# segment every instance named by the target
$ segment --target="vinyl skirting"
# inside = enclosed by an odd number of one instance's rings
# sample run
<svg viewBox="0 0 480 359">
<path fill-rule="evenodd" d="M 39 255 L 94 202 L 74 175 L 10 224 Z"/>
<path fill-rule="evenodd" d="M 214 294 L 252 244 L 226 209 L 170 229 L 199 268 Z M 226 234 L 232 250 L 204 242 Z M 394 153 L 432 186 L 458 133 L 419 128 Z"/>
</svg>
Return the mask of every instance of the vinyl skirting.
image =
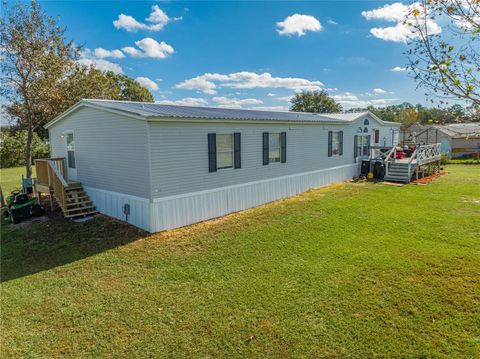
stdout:
<svg viewBox="0 0 480 359">
<path fill-rule="evenodd" d="M 313 188 L 317 188 L 335 183 L 349 180 L 359 175 L 359 164 L 351 164 L 321 170 L 230 186 L 162 198 L 156 198 L 151 201 L 146 198 L 137 197 L 87 186 L 83 186 L 99 212 L 124 221 L 152 233 L 180 227 L 233 213 L 277 200 L 294 196 Z M 128 219 L 122 210 L 125 204 L 129 204 L 130 210 Z"/>
</svg>

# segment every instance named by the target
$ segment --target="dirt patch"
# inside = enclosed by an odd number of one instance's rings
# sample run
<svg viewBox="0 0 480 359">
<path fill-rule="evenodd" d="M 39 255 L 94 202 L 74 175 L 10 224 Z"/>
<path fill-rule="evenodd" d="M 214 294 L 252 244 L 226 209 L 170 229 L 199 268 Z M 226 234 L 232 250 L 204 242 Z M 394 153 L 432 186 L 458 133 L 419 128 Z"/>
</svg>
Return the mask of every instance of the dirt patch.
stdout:
<svg viewBox="0 0 480 359">
<path fill-rule="evenodd" d="M 412 181 L 411 183 L 414 184 L 421 184 L 425 185 L 442 176 L 448 174 L 448 172 L 444 171 L 439 172 L 439 173 L 424 177 L 417 180 Z"/>
</svg>

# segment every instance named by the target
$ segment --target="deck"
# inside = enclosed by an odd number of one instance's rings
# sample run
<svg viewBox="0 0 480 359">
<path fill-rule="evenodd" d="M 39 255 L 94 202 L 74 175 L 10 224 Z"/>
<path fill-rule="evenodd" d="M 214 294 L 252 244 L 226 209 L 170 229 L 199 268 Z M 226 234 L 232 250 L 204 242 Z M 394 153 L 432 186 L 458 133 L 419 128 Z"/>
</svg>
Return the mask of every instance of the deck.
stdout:
<svg viewBox="0 0 480 359">
<path fill-rule="evenodd" d="M 438 171 L 441 158 L 440 143 L 435 144 L 423 145 L 418 145 L 412 155 L 409 157 L 397 159 L 397 148 L 395 147 L 390 151 L 385 160 L 386 173 L 385 174 L 385 179 L 389 181 L 402 182 L 409 183 L 414 175 L 418 180 L 419 172 L 425 173 L 426 172 L 431 173 Z"/>
<path fill-rule="evenodd" d="M 94 205 L 85 191 L 81 183 L 77 181 L 69 180 L 67 174 L 65 163 L 65 158 L 55 158 L 39 159 L 35 160 L 37 176 L 37 184 L 36 188 L 40 198 L 42 193 L 48 194 L 50 199 L 50 207 L 53 211 L 55 201 L 58 205 L 66 218 L 74 218 L 97 213 Z"/>
</svg>

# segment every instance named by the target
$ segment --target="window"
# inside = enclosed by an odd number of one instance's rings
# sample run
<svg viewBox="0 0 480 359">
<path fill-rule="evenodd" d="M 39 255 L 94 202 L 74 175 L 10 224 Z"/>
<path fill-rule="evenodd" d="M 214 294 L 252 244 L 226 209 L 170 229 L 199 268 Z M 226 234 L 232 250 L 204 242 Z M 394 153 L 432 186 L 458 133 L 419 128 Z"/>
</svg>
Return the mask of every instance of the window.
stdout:
<svg viewBox="0 0 480 359">
<path fill-rule="evenodd" d="M 233 143 L 233 134 L 217 134 L 216 137 L 217 161 L 217 169 L 224 169 L 233 167 L 234 152 Z"/>
<path fill-rule="evenodd" d="M 328 134 L 328 157 L 332 157 L 334 155 L 343 155 L 343 131 L 329 131 Z"/>
<path fill-rule="evenodd" d="M 332 154 L 335 155 L 339 155 L 340 153 L 340 132 L 333 132 L 332 135 Z"/>
<path fill-rule="evenodd" d="M 369 125 L 369 120 L 367 119 L 364 120 L 364 125 L 367 126 Z"/>
<path fill-rule="evenodd" d="M 66 133 L 66 137 L 67 157 L 68 167 L 73 169 L 76 168 L 75 153 L 75 143 L 73 133 Z"/>
<path fill-rule="evenodd" d="M 280 133 L 269 133 L 269 162 L 280 162 L 280 155 L 281 151 L 280 140 Z"/>
<path fill-rule="evenodd" d="M 358 156 L 367 156 L 369 155 L 368 151 L 369 147 L 369 137 L 371 136 L 360 135 L 358 136 L 357 145 L 357 152 L 356 152 Z"/>
</svg>

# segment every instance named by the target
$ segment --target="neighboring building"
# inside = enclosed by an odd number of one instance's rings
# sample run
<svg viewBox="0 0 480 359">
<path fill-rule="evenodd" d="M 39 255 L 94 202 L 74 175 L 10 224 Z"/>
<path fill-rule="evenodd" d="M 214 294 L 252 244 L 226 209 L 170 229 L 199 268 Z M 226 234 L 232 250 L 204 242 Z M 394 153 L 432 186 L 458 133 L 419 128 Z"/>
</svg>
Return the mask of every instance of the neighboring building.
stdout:
<svg viewBox="0 0 480 359">
<path fill-rule="evenodd" d="M 407 142 L 424 143 L 441 143 L 441 147 L 442 153 L 447 154 L 449 157 L 456 158 L 470 155 L 480 153 L 480 123 L 457 123 L 459 124 L 437 125 L 430 125 L 426 126 L 420 125 L 412 125 L 401 135 L 401 139 Z"/>
<path fill-rule="evenodd" d="M 159 104 L 98 100 L 83 100 L 45 126 L 49 131 L 52 157 L 66 157 L 68 181 L 80 181 L 99 212 L 124 220 L 124 203 L 130 206 L 129 222 L 148 231 L 153 232 L 179 227 L 242 210 L 301 193 L 309 189 L 355 178 L 359 173 L 359 160 L 369 155 L 371 145 L 390 146 L 398 144 L 399 123 L 384 122 L 369 112 L 356 113 L 320 114 L 164 105 Z"/>
</svg>

